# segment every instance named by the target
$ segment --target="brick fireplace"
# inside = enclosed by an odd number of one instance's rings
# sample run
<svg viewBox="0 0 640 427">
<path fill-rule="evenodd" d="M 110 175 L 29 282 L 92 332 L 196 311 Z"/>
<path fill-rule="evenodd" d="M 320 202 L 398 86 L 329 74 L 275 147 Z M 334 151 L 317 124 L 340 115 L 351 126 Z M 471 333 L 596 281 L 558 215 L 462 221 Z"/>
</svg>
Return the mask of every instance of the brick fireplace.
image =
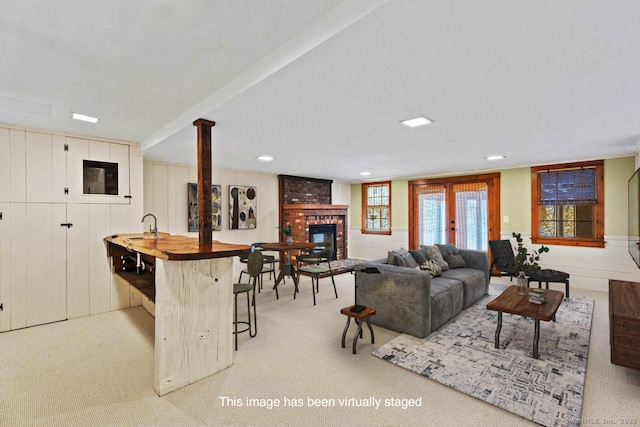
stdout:
<svg viewBox="0 0 640 427">
<path fill-rule="evenodd" d="M 335 240 L 336 244 L 336 259 L 343 259 L 348 258 L 348 205 L 331 205 L 331 189 L 332 181 L 320 179 L 283 175 L 279 176 L 280 224 L 290 223 L 292 230 L 293 241 L 302 242 L 310 242 L 309 225 L 322 225 L 335 224 L 336 228 Z M 282 242 L 284 237 L 280 236 Z"/>
<path fill-rule="evenodd" d="M 292 228 L 292 236 L 294 241 L 299 242 L 305 242 L 309 241 L 309 225 L 330 224 L 336 224 L 336 255 L 337 259 L 344 259 L 348 257 L 347 248 L 347 223 L 348 205 L 319 205 L 297 204 L 292 204 L 283 206 L 283 223 L 289 223 Z"/>
</svg>

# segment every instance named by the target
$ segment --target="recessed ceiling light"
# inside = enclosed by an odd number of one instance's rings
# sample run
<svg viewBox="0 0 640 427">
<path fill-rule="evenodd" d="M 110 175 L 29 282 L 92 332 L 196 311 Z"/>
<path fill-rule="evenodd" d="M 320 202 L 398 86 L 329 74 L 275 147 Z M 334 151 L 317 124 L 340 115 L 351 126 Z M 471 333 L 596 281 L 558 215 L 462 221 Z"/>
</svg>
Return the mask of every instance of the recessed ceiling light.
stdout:
<svg viewBox="0 0 640 427">
<path fill-rule="evenodd" d="M 494 156 L 489 156 L 485 158 L 488 160 L 500 160 L 505 158 L 505 156 L 501 155 L 492 155 Z"/>
<path fill-rule="evenodd" d="M 402 123 L 410 127 L 415 127 L 425 125 L 432 123 L 433 123 L 433 121 L 423 116 L 421 116 L 415 118 L 401 121 L 401 124 Z"/>
<path fill-rule="evenodd" d="M 359 173 L 359 175 L 364 176 L 372 175 L 370 174 L 372 173 L 367 171 L 363 171 Z"/>
<path fill-rule="evenodd" d="M 84 121 L 92 123 L 97 123 L 101 120 L 98 118 L 78 113 L 72 111 L 71 114 L 71 118 L 75 119 L 76 120 Z"/>
<path fill-rule="evenodd" d="M 255 159 L 262 161 L 271 161 L 275 159 L 276 158 L 268 155 L 262 155 L 258 157 Z"/>
</svg>

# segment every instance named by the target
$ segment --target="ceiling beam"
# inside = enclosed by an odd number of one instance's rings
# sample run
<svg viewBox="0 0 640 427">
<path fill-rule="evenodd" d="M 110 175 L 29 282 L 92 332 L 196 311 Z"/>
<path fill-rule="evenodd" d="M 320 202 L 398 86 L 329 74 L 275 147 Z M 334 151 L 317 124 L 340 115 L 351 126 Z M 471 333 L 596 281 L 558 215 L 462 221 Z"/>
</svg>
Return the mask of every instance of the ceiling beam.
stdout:
<svg viewBox="0 0 640 427">
<path fill-rule="evenodd" d="M 143 141 L 141 147 L 143 152 L 191 125 L 193 117 L 206 117 L 216 109 L 295 60 L 381 6 L 390 0 L 346 0 L 313 24 L 250 68 L 232 80 L 198 104 L 175 119 Z"/>
</svg>

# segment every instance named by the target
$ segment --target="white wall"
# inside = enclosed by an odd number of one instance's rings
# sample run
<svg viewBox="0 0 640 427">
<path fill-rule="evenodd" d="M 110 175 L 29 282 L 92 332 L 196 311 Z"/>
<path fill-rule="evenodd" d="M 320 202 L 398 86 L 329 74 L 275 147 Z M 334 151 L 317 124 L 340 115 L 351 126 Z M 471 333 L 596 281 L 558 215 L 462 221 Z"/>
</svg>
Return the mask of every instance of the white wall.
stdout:
<svg viewBox="0 0 640 427">
<path fill-rule="evenodd" d="M 274 242 L 279 240 L 278 228 L 278 175 L 222 169 L 213 169 L 212 184 L 222 185 L 222 230 L 213 232 L 213 239 L 228 243 Z M 197 183 L 197 168 L 193 166 L 151 161 L 144 161 L 144 213 L 154 213 L 158 220 L 158 228 L 160 232 L 167 232 L 171 234 L 198 237 L 198 232 L 188 232 L 187 216 L 188 214 L 187 183 Z M 229 189 L 230 185 L 256 186 L 258 197 L 256 214 L 257 220 L 257 228 L 248 230 L 229 230 Z M 351 201 L 351 185 L 347 183 L 332 183 L 332 204 L 349 205 Z M 234 277 L 238 276 L 241 265 L 236 262 L 234 266 Z"/>
<path fill-rule="evenodd" d="M 549 247 L 550 251 L 542 256 L 541 261 L 542 268 L 559 270 L 570 274 L 570 283 L 572 287 L 608 292 L 608 279 L 640 282 L 640 271 L 630 256 L 627 249 L 627 236 L 617 236 L 605 235 L 605 248 L 598 248 L 578 247 L 555 245 L 544 245 Z M 539 249 L 540 245 L 531 244 L 530 233 L 521 232 L 525 246 L 531 251 Z M 516 241 L 512 237 L 512 232 L 501 230 L 501 239 L 507 239 L 512 241 L 512 246 L 516 247 Z"/>
<path fill-rule="evenodd" d="M 278 184 L 277 175 L 220 169 L 213 169 L 212 184 L 222 186 L 222 230 L 213 232 L 213 240 L 232 243 L 246 243 L 278 241 Z M 144 212 L 156 214 L 159 232 L 167 232 L 171 234 L 198 237 L 198 232 L 188 232 L 188 224 L 187 183 L 197 183 L 197 168 L 192 166 L 150 161 L 144 161 Z M 257 206 L 256 213 L 257 225 L 256 229 L 229 230 L 229 185 L 255 186 L 257 190 Z"/>
</svg>

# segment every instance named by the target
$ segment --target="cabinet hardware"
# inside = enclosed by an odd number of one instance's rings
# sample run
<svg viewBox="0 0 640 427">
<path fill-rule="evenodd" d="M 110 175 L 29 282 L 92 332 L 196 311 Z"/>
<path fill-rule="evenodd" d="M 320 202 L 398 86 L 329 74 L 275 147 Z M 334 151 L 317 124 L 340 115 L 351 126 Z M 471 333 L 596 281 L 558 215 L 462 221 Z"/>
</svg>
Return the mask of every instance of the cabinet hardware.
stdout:
<svg viewBox="0 0 640 427">
<path fill-rule="evenodd" d="M 3 218 L 3 215 L 1 211 L 0 213 L 0 220 L 4 219 Z"/>
<path fill-rule="evenodd" d="M 124 198 L 130 199 L 133 197 L 130 195 L 125 195 Z"/>
<path fill-rule="evenodd" d="M 0 311 L 3 311 L 3 305 L 4 304 L 0 303 Z"/>
<path fill-rule="evenodd" d="M 64 190 L 64 194 L 67 195 L 69 194 L 69 190 L 68 187 L 65 187 Z"/>
<path fill-rule="evenodd" d="M 60 226 L 66 227 L 69 228 L 70 228 L 74 225 L 71 223 L 64 223 L 60 224 Z"/>
<path fill-rule="evenodd" d="M 69 151 L 69 147 L 68 144 L 64 144 L 64 151 L 67 152 Z"/>
</svg>

